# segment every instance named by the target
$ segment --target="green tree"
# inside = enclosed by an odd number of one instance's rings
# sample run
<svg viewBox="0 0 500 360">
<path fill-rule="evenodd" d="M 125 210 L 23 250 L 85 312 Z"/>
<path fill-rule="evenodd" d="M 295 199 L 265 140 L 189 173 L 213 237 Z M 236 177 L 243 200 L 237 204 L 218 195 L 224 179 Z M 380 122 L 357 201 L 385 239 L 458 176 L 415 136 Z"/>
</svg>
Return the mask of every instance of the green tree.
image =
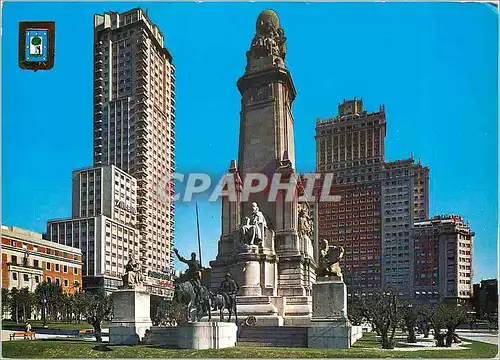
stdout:
<svg viewBox="0 0 500 360">
<path fill-rule="evenodd" d="M 36 45 L 40 45 L 41 43 L 41 38 L 39 36 L 35 36 L 31 41 L 32 44 L 36 46 Z"/>
<path fill-rule="evenodd" d="M 102 292 L 95 294 L 85 293 L 87 304 L 85 315 L 87 322 L 93 326 L 97 342 L 102 342 L 102 328 L 101 328 L 103 320 L 110 320 L 112 316 L 113 310 L 113 305 L 111 297 Z"/>
<path fill-rule="evenodd" d="M 2 295 L 1 299 L 2 303 L 2 312 L 3 316 L 6 312 L 10 312 L 11 306 L 11 295 L 9 289 L 5 288 L 2 288 Z"/>
<path fill-rule="evenodd" d="M 59 309 L 59 303 L 60 297 L 62 293 L 62 288 L 58 284 L 44 281 L 38 284 L 35 290 L 35 297 L 37 306 L 41 309 L 42 315 L 44 322 L 50 317 L 52 321 L 57 321 L 57 313 Z"/>
<path fill-rule="evenodd" d="M 26 286 L 20 290 L 18 294 L 18 300 L 20 309 L 22 309 L 22 313 L 23 321 L 24 321 L 28 320 L 31 316 L 31 312 L 33 307 L 35 303 L 34 296 L 29 290 Z"/>
<path fill-rule="evenodd" d="M 17 324 L 19 317 L 18 319 L 19 314 L 20 302 L 20 291 L 15 287 L 13 288 L 12 288 L 10 293 L 11 297 L 10 306 L 11 304 L 11 317 Z"/>
<path fill-rule="evenodd" d="M 88 297 L 81 291 L 80 291 L 73 294 L 73 299 L 74 309 L 76 320 L 79 324 L 82 318 L 82 317 L 85 313 L 88 306 Z"/>
<path fill-rule="evenodd" d="M 160 324 L 164 319 L 166 313 L 166 309 L 167 305 L 166 302 L 167 300 L 163 297 L 155 295 L 151 295 L 150 302 L 150 317 L 153 325 L 156 326 L 160 325 Z"/>
<path fill-rule="evenodd" d="M 178 302 L 169 299 L 166 303 L 166 312 L 164 317 L 164 321 L 170 325 L 175 326 L 179 324 L 185 324 L 188 316 L 188 310 L 186 305 L 177 303 Z"/>
<path fill-rule="evenodd" d="M 60 311 L 64 321 L 67 322 L 71 323 L 76 314 L 76 302 L 75 295 L 73 294 L 67 293 L 63 293 L 60 297 Z"/>
</svg>

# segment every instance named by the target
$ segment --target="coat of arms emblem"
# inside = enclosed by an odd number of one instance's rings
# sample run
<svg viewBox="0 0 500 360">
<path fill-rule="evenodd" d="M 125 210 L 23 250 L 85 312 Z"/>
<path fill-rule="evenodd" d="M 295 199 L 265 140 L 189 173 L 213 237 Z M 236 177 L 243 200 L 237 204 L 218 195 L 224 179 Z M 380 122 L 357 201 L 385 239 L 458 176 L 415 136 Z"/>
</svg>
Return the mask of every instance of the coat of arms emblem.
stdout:
<svg viewBox="0 0 500 360">
<path fill-rule="evenodd" d="M 54 62 L 55 30 L 55 22 L 19 22 L 19 65 L 22 69 L 35 70 L 47 70 L 52 69 Z"/>
</svg>

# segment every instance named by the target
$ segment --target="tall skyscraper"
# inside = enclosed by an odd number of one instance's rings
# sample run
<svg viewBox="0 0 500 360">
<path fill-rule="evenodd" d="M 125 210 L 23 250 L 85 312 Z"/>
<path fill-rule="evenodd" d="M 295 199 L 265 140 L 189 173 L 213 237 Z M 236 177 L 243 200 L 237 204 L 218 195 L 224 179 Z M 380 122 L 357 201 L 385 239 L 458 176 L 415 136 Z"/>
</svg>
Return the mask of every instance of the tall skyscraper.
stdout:
<svg viewBox="0 0 500 360">
<path fill-rule="evenodd" d="M 109 12 L 94 16 L 94 166 L 115 165 L 137 179 L 137 210 L 136 219 L 140 237 L 140 260 L 144 271 L 156 272 L 171 268 L 174 222 L 174 204 L 168 197 L 160 196 L 159 189 L 166 175 L 174 172 L 175 67 L 172 62 L 172 56 L 164 46 L 164 36 L 141 9 L 136 8 L 123 13 Z M 171 188 L 160 190 L 170 193 Z"/>
<path fill-rule="evenodd" d="M 409 297 L 413 296 L 414 270 L 414 248 L 412 236 L 413 222 L 423 221 L 429 217 L 429 194 L 428 190 L 429 176 L 429 168 L 422 166 L 419 161 L 416 165 L 412 156 L 408 159 L 389 162 L 384 163 L 382 174 L 382 195 L 381 199 L 382 215 L 382 284 L 384 288 L 393 290 L 402 296 Z"/>
<path fill-rule="evenodd" d="M 318 238 L 328 239 L 330 245 L 345 246 L 345 255 L 343 264 L 346 282 L 351 293 L 361 290 L 376 290 L 381 288 L 381 173 L 384 161 L 384 143 L 386 132 L 386 122 L 384 106 L 375 112 L 364 111 L 362 100 L 343 101 L 338 107 L 338 115 L 329 119 L 316 121 L 317 173 L 333 173 L 334 179 L 335 195 L 341 195 L 341 202 L 320 202 L 317 207 Z"/>
</svg>

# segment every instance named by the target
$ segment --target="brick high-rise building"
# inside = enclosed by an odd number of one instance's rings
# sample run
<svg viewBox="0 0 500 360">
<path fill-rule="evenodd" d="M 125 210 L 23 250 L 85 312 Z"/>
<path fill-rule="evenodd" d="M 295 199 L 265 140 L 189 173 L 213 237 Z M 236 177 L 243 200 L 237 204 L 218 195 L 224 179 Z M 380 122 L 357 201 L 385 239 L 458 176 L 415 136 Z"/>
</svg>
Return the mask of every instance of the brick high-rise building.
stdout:
<svg viewBox="0 0 500 360">
<path fill-rule="evenodd" d="M 381 172 L 384 161 L 384 141 L 386 133 L 386 123 L 384 105 L 380 106 L 379 111 L 371 112 L 364 111 L 362 100 L 343 101 L 338 107 L 338 116 L 324 120 L 318 120 L 316 124 L 317 172 L 334 174 L 335 195 L 341 195 L 341 202 L 320 202 L 317 208 L 318 238 L 328 239 L 331 245 L 343 245 L 346 251 L 342 264 L 344 275 L 349 291 L 380 289 L 381 285 L 382 260 L 381 227 Z"/>
<path fill-rule="evenodd" d="M 471 230 L 469 224 L 464 222 L 462 217 L 458 215 L 446 215 L 442 216 L 436 216 L 431 219 L 414 223 L 413 231 L 415 256 L 414 267 L 414 297 L 417 302 L 426 303 L 436 301 L 441 298 L 455 298 L 470 300 L 473 290 L 472 254 L 474 234 Z"/>
<path fill-rule="evenodd" d="M 174 206 L 170 198 L 160 194 L 165 189 L 159 190 L 166 175 L 174 172 L 175 67 L 172 62 L 172 56 L 164 46 L 164 38 L 161 32 L 141 9 L 137 8 L 123 13 L 109 12 L 94 16 L 94 166 L 100 166 L 114 164 L 137 179 L 137 226 L 140 232 L 140 259 L 144 270 L 156 272 L 172 266 L 172 253 L 174 222 Z M 166 189 L 170 195 L 173 189 Z"/>
<path fill-rule="evenodd" d="M 413 223 L 429 218 L 429 193 L 428 189 L 429 177 L 429 168 L 422 166 L 419 161 L 416 165 L 413 157 L 409 159 L 384 163 L 382 174 L 382 195 L 381 199 L 382 215 L 382 284 L 384 288 L 394 290 L 402 296 L 409 297 L 413 296 L 414 252 L 412 233 Z"/>
</svg>

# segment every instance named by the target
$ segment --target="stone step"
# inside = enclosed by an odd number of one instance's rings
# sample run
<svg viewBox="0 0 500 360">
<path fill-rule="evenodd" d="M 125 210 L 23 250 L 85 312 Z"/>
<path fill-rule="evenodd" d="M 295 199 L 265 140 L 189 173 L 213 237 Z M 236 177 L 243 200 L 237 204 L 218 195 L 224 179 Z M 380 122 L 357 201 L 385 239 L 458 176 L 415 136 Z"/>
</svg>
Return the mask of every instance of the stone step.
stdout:
<svg viewBox="0 0 500 360">
<path fill-rule="evenodd" d="M 249 346 L 259 346 L 282 347 L 307 347 L 307 328 L 299 327 L 258 326 L 254 327 L 241 327 L 238 332 L 238 344 L 240 345 L 249 344 Z"/>
<path fill-rule="evenodd" d="M 258 347 L 307 347 L 307 344 L 286 343 L 263 342 L 243 342 L 237 341 L 237 346 Z"/>
</svg>

